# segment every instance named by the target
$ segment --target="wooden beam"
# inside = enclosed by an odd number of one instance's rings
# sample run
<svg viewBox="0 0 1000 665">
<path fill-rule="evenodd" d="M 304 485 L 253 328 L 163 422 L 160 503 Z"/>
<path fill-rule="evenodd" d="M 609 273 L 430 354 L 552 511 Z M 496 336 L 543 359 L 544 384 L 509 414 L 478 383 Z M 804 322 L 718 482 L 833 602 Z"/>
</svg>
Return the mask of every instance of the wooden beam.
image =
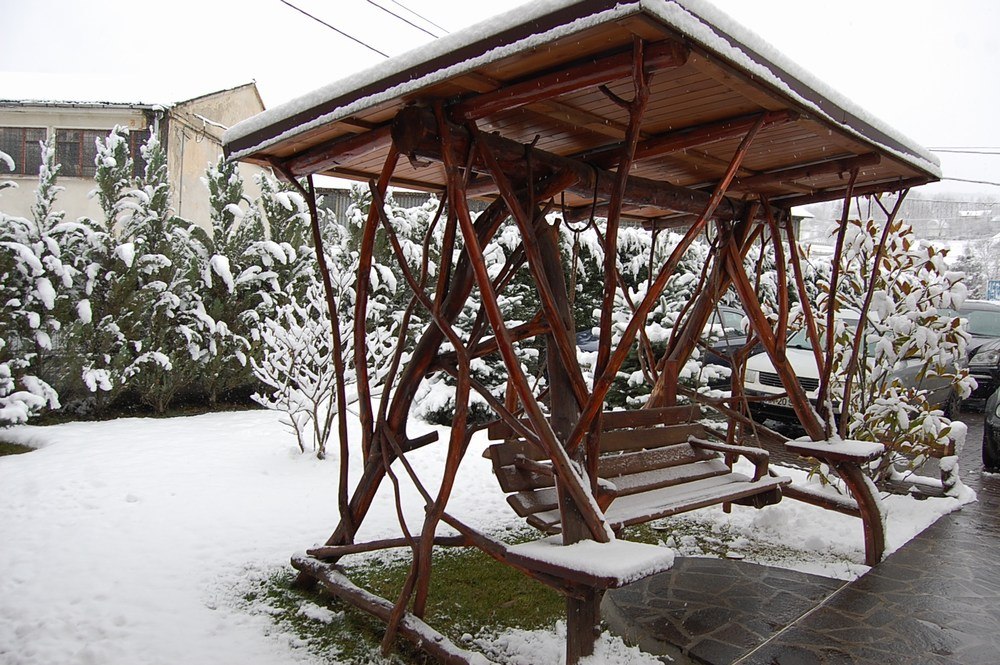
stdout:
<svg viewBox="0 0 1000 665">
<path fill-rule="evenodd" d="M 527 178 L 526 159 L 530 158 L 537 177 L 550 173 L 572 174 L 575 182 L 567 188 L 572 193 L 589 198 L 610 199 L 615 177 L 613 173 L 578 160 L 553 154 L 493 134 L 481 134 L 479 140 L 485 142 L 509 175 L 515 180 Z M 705 209 L 711 198 L 710 194 L 655 180 L 630 176 L 627 180 L 623 199 L 626 205 L 647 206 L 658 209 L 698 214 Z M 399 112 L 393 125 L 392 134 L 394 141 L 402 153 L 436 161 L 442 161 L 441 141 L 433 114 L 430 110 L 413 107 Z M 450 142 L 463 162 L 468 152 L 471 139 L 468 130 L 450 122 L 447 126 Z M 742 216 L 746 205 L 741 201 L 728 199 L 717 208 L 718 217 L 725 219 Z M 488 171 L 480 158 L 473 159 L 473 169 L 482 172 Z"/>
<path fill-rule="evenodd" d="M 393 603 L 354 585 L 351 581 L 333 566 L 310 558 L 299 555 L 292 558 L 292 565 L 299 571 L 316 579 L 327 591 L 355 607 L 376 617 L 388 624 L 394 608 Z M 439 662 L 454 665 L 470 665 L 477 663 L 487 662 L 482 655 L 462 649 L 414 615 L 407 612 L 403 616 L 398 628 L 400 634 L 418 648 L 423 650 Z"/>
<path fill-rule="evenodd" d="M 541 118 L 558 123 L 568 128 L 574 129 L 585 128 L 620 140 L 625 137 L 627 126 L 617 121 L 577 107 L 557 99 L 550 99 L 526 105 L 522 111 L 528 111 Z M 480 72 L 471 72 L 460 78 L 473 90 L 482 94 L 491 93 L 504 86 L 502 81 L 485 75 Z"/>
<path fill-rule="evenodd" d="M 609 209 L 609 203 L 603 202 L 595 206 L 589 205 L 577 206 L 565 209 L 564 217 L 567 221 L 574 222 L 589 220 L 592 213 L 596 217 L 607 217 Z M 626 205 L 622 207 L 621 214 L 623 219 L 637 220 L 645 223 L 649 219 L 662 217 L 662 215 L 654 215 L 648 212 L 654 206 L 644 205 Z M 642 214 L 643 210 L 647 210 L 646 215 Z"/>
<path fill-rule="evenodd" d="M 881 156 L 877 153 L 869 153 L 857 156 L 835 159 L 807 165 L 781 169 L 746 177 L 736 179 L 730 189 L 742 191 L 754 191 L 767 186 L 824 175 L 848 172 L 855 168 L 861 168 L 878 165 L 881 161 Z"/>
<path fill-rule="evenodd" d="M 283 166 L 297 176 L 313 174 L 354 159 L 388 147 L 391 142 L 390 125 L 384 125 L 370 131 L 359 134 L 351 134 L 333 139 L 317 145 L 284 160 Z"/>
<path fill-rule="evenodd" d="M 395 186 L 402 186 L 419 191 L 430 192 L 441 194 L 444 190 L 443 186 L 437 183 L 406 178 L 393 175 L 390 183 Z M 326 175 L 365 182 L 378 177 L 379 174 L 360 170 L 337 167 L 330 167 L 320 175 Z"/>
<path fill-rule="evenodd" d="M 698 216 L 691 214 L 685 214 L 676 216 L 652 218 L 643 222 L 643 227 L 648 230 L 667 230 L 684 229 L 688 228 L 697 221 Z"/>
<path fill-rule="evenodd" d="M 750 114 L 706 123 L 664 133 L 649 138 L 639 143 L 636 148 L 635 159 L 639 160 L 680 151 L 724 140 L 743 137 L 760 118 L 760 114 Z M 615 143 L 579 153 L 573 157 L 602 166 L 613 165 L 617 160 L 623 143 Z M 764 112 L 764 128 L 796 121 L 800 117 L 798 113 L 788 110 Z"/>
<path fill-rule="evenodd" d="M 459 122 L 480 119 L 497 112 L 509 110 L 578 90 L 603 84 L 630 76 L 633 68 L 633 54 L 631 48 L 598 59 L 588 58 L 581 62 L 560 65 L 553 71 L 510 84 L 497 90 L 462 100 L 452 105 L 448 111 L 452 119 Z M 690 49 L 675 40 L 665 40 L 645 47 L 644 67 L 652 71 L 678 67 L 687 61 Z"/>
<path fill-rule="evenodd" d="M 864 185 L 853 188 L 853 196 L 864 196 L 899 191 L 922 185 L 934 181 L 928 177 L 916 177 L 904 179 L 897 179 Z M 827 189 L 811 194 L 786 198 L 771 198 L 772 203 L 783 208 L 787 208 L 832 200 L 843 199 L 848 193 L 848 189 Z"/>
</svg>

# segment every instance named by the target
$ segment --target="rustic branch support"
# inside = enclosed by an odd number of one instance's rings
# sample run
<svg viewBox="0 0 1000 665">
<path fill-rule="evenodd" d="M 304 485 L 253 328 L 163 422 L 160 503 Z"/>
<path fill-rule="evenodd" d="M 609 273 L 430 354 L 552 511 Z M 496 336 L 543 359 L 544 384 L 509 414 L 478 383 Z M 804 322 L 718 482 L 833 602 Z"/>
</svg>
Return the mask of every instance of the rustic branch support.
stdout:
<svg viewBox="0 0 1000 665">
<path fill-rule="evenodd" d="M 540 563 L 467 526 L 446 511 L 472 436 L 484 426 L 469 421 L 472 393 L 478 393 L 498 418 L 488 431 L 503 433 L 511 472 L 540 482 L 532 523 L 568 542 L 610 542 L 622 526 L 706 505 L 773 502 L 789 480 L 766 474 L 766 453 L 738 447 L 755 439 L 794 450 L 797 445 L 751 420 L 739 375 L 758 341 L 765 348 L 805 429 L 814 440 L 826 440 L 828 418 L 818 419 L 785 356 L 792 288 L 806 302 L 805 279 L 789 213 L 792 205 L 906 189 L 938 178 L 927 153 L 866 121 L 753 50 L 741 48 L 739 26 L 721 27 L 701 16 L 705 39 L 693 37 L 687 24 L 654 9 L 654 0 L 640 3 L 559 3 L 510 18 L 495 34 L 454 36 L 451 51 L 431 46 L 423 58 L 382 66 L 319 99 L 302 99 L 274 122 L 239 134 L 226 151 L 275 168 L 308 199 L 317 251 L 323 255 L 314 195 L 294 178 L 330 173 L 369 182 L 373 201 L 361 231 L 353 332 L 363 472 L 349 495 L 343 367 L 337 367 L 341 433 L 340 522 L 326 544 L 295 560 L 301 585 L 320 582 L 333 593 L 386 622 L 383 650 L 390 649 L 398 633 L 443 662 L 466 663 L 476 658 L 423 625 L 435 546 L 472 546 L 567 597 L 567 662 L 572 665 L 592 651 L 604 584 L 580 568 Z M 545 218 L 560 196 L 564 222 L 605 216 L 607 228 L 596 233 L 605 259 L 594 381 L 588 386 L 577 355 L 573 313 L 576 274 L 567 280 L 559 249 L 559 229 Z M 725 293 L 735 290 L 750 322 L 746 345 L 732 355 L 732 397 L 714 401 L 679 386 L 680 369 L 700 344 L 702 331 Z M 373 255 L 385 237 L 412 296 L 405 298 L 396 348 L 375 397 L 366 362 Z M 455 412 L 437 494 L 425 487 L 406 453 L 437 440 L 436 432 L 409 438 L 409 414 L 423 380 L 447 375 L 456 387 Z M 804 444 L 842 477 L 853 498 L 827 499 L 792 486 L 787 495 L 862 518 L 868 563 L 879 561 L 885 545 L 877 497 L 861 471 L 862 460 Z M 390 184 L 445 192 L 445 201 L 423 239 L 424 257 L 419 271 L 410 267 L 383 200 Z M 686 252 L 701 234 L 714 235 L 691 301 L 682 308 L 661 359 L 643 329 Z M 409 576 L 393 603 L 351 585 L 334 566 L 341 556 L 405 546 L 413 552 Z M 670 227 L 683 233 L 668 259 L 656 263 L 651 252 L 644 295 L 631 294 L 616 263 L 620 224 L 631 217 L 654 231 Z M 753 484 L 692 499 L 670 484 L 687 472 L 697 477 L 708 463 L 729 481 L 737 452 L 755 461 Z M 628 358 L 637 349 L 642 376 L 654 387 L 645 410 L 606 413 L 606 396 Z M 353 543 L 385 476 L 393 485 L 400 537 Z M 657 500 L 656 510 L 622 516 L 630 505 L 604 472 L 611 467 L 657 477 L 640 490 Z M 527 273 L 537 298 L 529 321 L 505 322 L 501 300 Z M 507 372 L 505 397 L 472 376 L 473 360 L 500 357 Z M 406 523 L 399 488 L 404 473 L 417 489 L 426 510 L 419 530 Z M 486 264 L 491 245 L 510 218 L 522 238 L 501 266 Z M 765 316 L 760 298 L 767 251 L 778 261 L 775 317 Z M 522 370 L 518 353 L 534 340 L 545 342 L 544 382 Z M 820 365 L 826 364 L 813 311 L 805 307 L 805 326 Z M 702 426 L 699 403 L 709 405 L 728 420 L 727 428 Z M 493 197 L 487 209 L 473 221 L 468 198 Z M 475 292 L 481 300 L 466 324 L 457 323 Z M 820 407 L 828 406 L 828 365 Z M 460 535 L 437 535 L 443 521 Z M 528 497 L 511 502 L 526 514 Z M 333 321 L 338 306 L 326 288 Z M 343 352 L 336 327 L 332 342 Z M 675 406 L 679 396 L 695 405 Z M 649 450 L 651 438 L 665 447 Z"/>
<path fill-rule="evenodd" d="M 507 85 L 495 91 L 489 92 L 458 102 L 450 107 L 450 116 L 458 122 L 480 119 L 499 111 L 506 111 L 563 94 L 607 83 L 634 74 L 634 52 L 629 50 L 595 60 L 591 58 L 579 64 L 563 65 L 551 73 Z M 687 47 L 674 40 L 668 40 L 647 46 L 644 66 L 652 70 L 680 67 L 686 62 L 690 52 Z"/>
<path fill-rule="evenodd" d="M 510 178 L 520 181 L 526 180 L 525 159 L 526 153 L 540 171 L 539 175 L 554 174 L 572 178 L 565 190 L 588 198 L 611 199 L 616 177 L 613 173 L 576 159 L 560 156 L 535 148 L 526 149 L 524 145 L 497 135 L 483 133 L 478 139 L 489 148 Z M 622 198 L 623 204 L 649 206 L 661 209 L 698 214 L 704 210 L 712 198 L 708 193 L 635 176 L 628 176 Z M 392 129 L 393 140 L 402 154 L 442 162 L 442 139 L 432 111 L 416 107 L 410 107 L 398 113 Z M 447 122 L 448 141 L 456 155 L 466 155 L 472 138 L 467 129 Z M 712 209 L 720 219 L 740 218 L 744 214 L 746 203 L 728 198 L 722 207 L 718 201 Z M 472 168 L 479 173 L 489 173 L 486 165 L 480 160 L 474 160 Z"/>
</svg>

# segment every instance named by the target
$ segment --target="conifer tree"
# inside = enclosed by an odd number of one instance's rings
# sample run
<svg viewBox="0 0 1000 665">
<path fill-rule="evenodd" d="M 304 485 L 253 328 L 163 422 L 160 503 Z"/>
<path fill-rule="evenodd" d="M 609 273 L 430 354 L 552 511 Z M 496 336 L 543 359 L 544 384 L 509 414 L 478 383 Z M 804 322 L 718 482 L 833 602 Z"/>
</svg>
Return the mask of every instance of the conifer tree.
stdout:
<svg viewBox="0 0 1000 665">
<path fill-rule="evenodd" d="M 258 352 L 260 312 L 264 299 L 261 292 L 271 289 L 257 253 L 247 251 L 251 246 L 264 240 L 264 230 L 257 207 L 245 198 L 243 182 L 236 164 L 221 159 L 209 167 L 204 181 L 208 189 L 212 224 L 212 234 L 193 233 L 199 255 L 198 296 L 194 311 L 202 326 L 200 364 L 201 383 L 210 404 L 214 405 L 226 392 L 253 384 L 252 371 L 247 358 Z"/>
<path fill-rule="evenodd" d="M 0 213 L 0 425 L 21 423 L 45 409 L 59 407 L 58 393 L 37 373 L 38 351 L 51 349 L 52 333 L 58 329 L 58 322 L 52 314 L 57 300 L 52 278 L 63 275 L 63 267 L 59 259 L 57 246 L 44 240 L 35 221 Z M 51 155 L 47 155 L 41 170 L 42 181 L 52 185 L 40 186 L 39 191 L 45 191 L 44 200 L 50 200 L 56 193 Z M 13 160 L 4 153 L 0 153 L 0 163 L 13 170 Z M 3 182 L 0 189 L 10 187 L 10 182 Z"/>
<path fill-rule="evenodd" d="M 261 276 L 271 288 L 261 290 L 264 312 L 271 312 L 294 296 L 300 298 L 304 296 L 314 272 L 314 257 L 310 240 L 311 235 L 308 209 L 302 196 L 288 185 L 278 181 L 267 172 L 255 175 L 255 181 L 260 191 L 257 208 L 266 228 L 266 238 L 252 243 L 246 251 L 254 256 L 263 269 Z"/>
<path fill-rule="evenodd" d="M 71 341 L 75 360 L 74 375 L 79 381 L 77 404 L 72 405 L 78 410 L 93 413 L 102 413 L 130 388 L 125 375 L 134 373 L 133 365 L 145 334 L 143 305 L 147 294 L 140 290 L 140 272 L 135 262 L 136 243 L 116 238 L 115 228 L 124 214 L 129 193 L 133 188 L 132 176 L 133 159 L 130 153 L 127 130 L 117 125 L 106 138 L 96 140 L 95 179 L 97 186 L 91 195 L 97 196 L 104 215 L 104 220 L 80 219 L 66 226 L 59 240 L 67 258 L 79 276 L 74 290 L 76 317 L 69 326 L 68 337 Z"/>
<path fill-rule="evenodd" d="M 172 214 L 165 151 L 155 133 L 151 131 L 148 141 L 141 149 L 146 166 L 143 174 L 121 202 L 122 248 L 130 244 L 133 249 L 131 270 L 136 270 L 138 288 L 123 314 L 127 327 L 126 338 L 132 346 L 134 360 L 123 373 L 124 377 L 137 392 L 140 400 L 160 414 L 165 411 L 181 389 L 189 385 L 196 374 L 201 340 L 201 322 L 193 315 L 195 258 L 186 224 Z"/>
</svg>

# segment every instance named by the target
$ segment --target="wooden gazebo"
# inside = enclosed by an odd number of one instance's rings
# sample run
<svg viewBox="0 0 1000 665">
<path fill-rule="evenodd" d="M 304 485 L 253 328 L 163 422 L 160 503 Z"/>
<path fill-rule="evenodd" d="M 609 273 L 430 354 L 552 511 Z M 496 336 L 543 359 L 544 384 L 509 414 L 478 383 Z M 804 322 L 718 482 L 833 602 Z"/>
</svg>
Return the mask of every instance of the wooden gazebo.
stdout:
<svg viewBox="0 0 1000 665">
<path fill-rule="evenodd" d="M 347 488 L 348 441 L 342 420 L 340 523 L 326 545 L 295 561 L 304 581 L 312 579 L 387 622 L 387 646 L 398 631 L 449 663 L 474 659 L 421 623 L 435 543 L 474 546 L 567 595 L 569 663 L 592 651 L 602 590 L 664 569 L 670 557 L 615 539 L 621 526 L 713 503 L 746 502 L 762 505 L 787 495 L 862 517 L 870 565 L 882 558 L 883 534 L 877 499 L 859 466 L 875 452 L 831 443 L 828 394 L 811 405 L 784 357 L 790 289 L 804 289 L 789 210 L 795 205 L 839 199 L 851 198 L 907 189 L 939 178 L 937 160 L 774 54 L 768 45 L 708 5 L 693 0 L 569 0 L 531 4 L 444 38 L 241 123 L 225 135 L 227 157 L 272 167 L 292 183 L 319 173 L 368 182 L 374 199 L 361 239 L 354 340 L 365 471 L 356 487 Z M 843 478 L 854 498 L 837 501 L 809 494 L 766 472 L 766 452 L 744 445 L 749 421 L 737 401 L 715 400 L 707 404 L 725 417 L 729 427 L 693 429 L 697 413 L 677 378 L 721 296 L 735 289 L 751 324 L 750 336 L 767 350 L 811 443 L 787 447 L 825 461 Z M 380 227 L 399 255 L 382 201 L 389 185 L 438 192 L 446 203 L 441 256 L 449 256 L 461 237 L 460 258 L 431 281 L 400 263 L 400 272 L 430 323 L 410 350 L 406 366 L 392 365 L 376 409 L 365 363 L 365 324 L 372 251 Z M 420 534 L 374 543 L 356 543 L 354 537 L 386 473 L 410 451 L 434 443 L 434 436 L 408 437 L 407 417 L 421 381 L 431 372 L 449 372 L 457 381 L 457 406 L 441 488 L 434 497 L 425 490 L 426 516 Z M 474 429 L 465 418 L 472 391 L 480 392 L 497 416 L 492 432 L 507 442 L 491 453 L 504 488 L 535 525 L 562 538 L 516 549 L 497 542 L 446 512 L 456 473 Z M 605 397 L 617 372 L 643 335 L 644 322 L 686 249 L 709 228 L 712 232 L 710 268 L 659 359 L 651 396 L 642 412 L 606 414 Z M 557 199 L 565 222 L 604 217 L 605 285 L 596 370 L 592 384 L 585 381 L 576 355 L 575 331 L 553 228 L 545 218 Z M 620 341 L 613 343 L 611 312 L 620 281 L 614 248 L 622 220 L 637 220 L 650 229 L 670 228 L 685 234 L 671 257 L 657 268 Z M 345 554 L 402 545 L 413 548 L 413 571 L 401 597 L 390 603 L 352 585 L 334 565 Z M 680 447 L 686 464 L 728 465 L 739 451 L 757 462 L 759 472 L 734 490 L 676 490 Z M 743 261 L 751 247 L 773 244 L 780 274 L 776 325 L 764 315 Z M 540 313 L 529 323 L 509 327 L 496 300 L 517 269 L 528 269 L 538 289 Z M 523 246 L 499 277 L 488 274 L 482 252 L 508 217 L 519 227 Z M 537 336 L 546 340 L 548 393 L 536 394 L 517 361 L 515 344 Z M 506 399 L 492 395 L 470 375 L 471 359 L 497 356 L 509 373 Z M 607 477 L 623 478 L 624 450 L 631 465 L 660 479 L 641 488 L 647 501 L 628 504 Z M 479 291 L 484 325 L 461 333 L 453 325 L 474 287 Z M 808 306 L 805 324 L 816 349 L 824 348 Z M 472 197 L 492 202 L 475 220 L 468 209 Z M 438 536 L 442 520 L 460 535 Z M 780 437 L 757 427 L 757 436 Z"/>
</svg>

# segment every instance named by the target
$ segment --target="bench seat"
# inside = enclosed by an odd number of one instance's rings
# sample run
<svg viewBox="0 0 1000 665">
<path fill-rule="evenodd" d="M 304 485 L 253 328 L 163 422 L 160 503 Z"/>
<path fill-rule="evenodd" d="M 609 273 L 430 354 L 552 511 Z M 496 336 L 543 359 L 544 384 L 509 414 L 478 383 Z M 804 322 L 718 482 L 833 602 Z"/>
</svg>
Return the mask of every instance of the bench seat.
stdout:
<svg viewBox="0 0 1000 665">
<path fill-rule="evenodd" d="M 646 522 L 726 502 L 737 502 L 742 499 L 778 490 L 791 481 L 786 477 L 768 477 L 755 481 L 744 475 L 734 472 L 728 474 L 642 492 L 614 499 L 605 513 L 611 527 L 617 530 L 623 527 Z M 533 514 L 526 519 L 528 523 L 546 533 L 559 533 L 559 510 L 555 509 Z"/>
<path fill-rule="evenodd" d="M 689 406 L 658 410 L 654 415 L 644 412 L 614 412 L 604 415 L 605 431 L 601 433 L 596 497 L 613 530 L 717 504 L 738 503 L 760 507 L 780 501 L 782 489 L 791 479 L 769 475 L 767 471 L 768 452 L 758 448 L 728 445 L 708 439 L 719 435 L 697 422 L 683 420 L 697 415 Z M 484 455 L 492 460 L 495 474 L 513 510 L 534 527 L 548 534 L 559 533 L 561 520 L 552 466 L 539 448 L 520 439 L 509 438 L 488 447 Z M 732 471 L 729 462 L 740 454 L 755 464 L 754 477 Z M 513 438 L 513 432 L 495 426 L 490 433 Z"/>
</svg>

